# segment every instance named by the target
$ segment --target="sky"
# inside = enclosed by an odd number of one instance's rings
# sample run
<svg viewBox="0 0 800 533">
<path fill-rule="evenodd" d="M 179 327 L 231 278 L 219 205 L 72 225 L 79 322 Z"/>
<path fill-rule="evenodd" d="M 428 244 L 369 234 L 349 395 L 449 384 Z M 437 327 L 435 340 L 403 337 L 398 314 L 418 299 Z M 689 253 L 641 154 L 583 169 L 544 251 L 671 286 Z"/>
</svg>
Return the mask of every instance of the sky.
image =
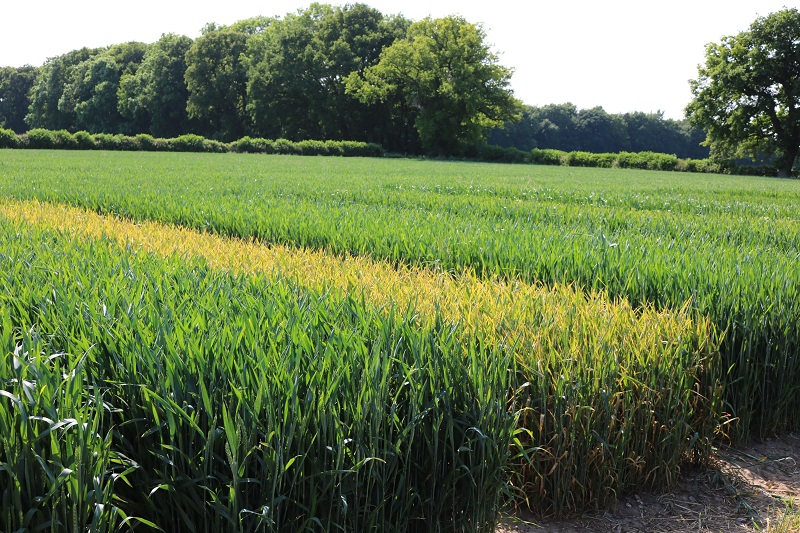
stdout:
<svg viewBox="0 0 800 533">
<path fill-rule="evenodd" d="M 526 104 L 539 106 L 570 102 L 582 109 L 601 106 L 610 113 L 663 111 L 665 118 L 680 119 L 691 96 L 688 80 L 697 77 L 697 66 L 704 61 L 705 44 L 746 30 L 755 19 L 787 7 L 800 8 L 800 0 L 524 0 L 511 1 L 433 0 L 362 0 L 385 14 L 401 14 L 413 20 L 459 14 L 471 23 L 481 23 L 494 52 L 499 53 L 500 63 L 514 69 L 511 85 L 516 96 Z M 82 47 L 99 47 L 129 41 L 155 42 L 163 33 L 179 33 L 196 39 L 205 23 L 228 24 L 258 15 L 279 16 L 307 7 L 311 1 L 197 0 L 193 1 L 143 0 L 116 3 L 105 0 L 44 0 L 30 1 L 1 0 L 0 19 L 0 66 L 41 65 L 49 58 Z M 340 5 L 348 2 L 333 0 L 322 3 Z"/>
</svg>

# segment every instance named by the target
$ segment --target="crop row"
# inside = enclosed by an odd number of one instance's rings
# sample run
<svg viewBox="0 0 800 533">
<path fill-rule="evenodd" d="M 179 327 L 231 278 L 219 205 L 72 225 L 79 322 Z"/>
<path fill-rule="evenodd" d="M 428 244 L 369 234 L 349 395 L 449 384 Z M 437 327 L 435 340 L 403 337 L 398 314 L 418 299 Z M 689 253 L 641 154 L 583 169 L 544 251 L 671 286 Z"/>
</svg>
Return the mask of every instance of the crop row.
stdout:
<svg viewBox="0 0 800 533">
<path fill-rule="evenodd" d="M 725 378 L 725 397 L 740 422 L 731 428 L 739 436 L 800 427 L 800 413 L 792 407 L 800 400 L 800 311 L 800 186 L 791 180 L 714 176 L 692 177 L 668 173 L 402 161 L 317 159 L 236 155 L 98 154 L 76 156 L 65 152 L 7 153 L 4 161 L 5 179 L 0 178 L 0 195 L 63 202 L 138 220 L 156 220 L 209 232 L 287 246 L 316 249 L 343 256 L 365 256 L 391 263 L 424 266 L 451 272 L 471 271 L 480 278 L 498 277 L 603 290 L 613 298 L 625 298 L 635 307 L 651 304 L 664 309 L 681 308 L 688 300 L 693 309 L 709 317 L 718 331 L 725 333 L 720 350 L 729 373 Z"/>
<path fill-rule="evenodd" d="M 489 530 L 504 495 L 526 499 L 540 513 L 560 513 L 606 502 L 627 489 L 669 485 L 685 458 L 706 459 L 721 410 L 715 375 L 713 336 L 709 324 L 686 313 L 638 309 L 575 289 L 513 286 L 468 276 L 451 278 L 422 268 L 399 272 L 356 258 L 339 259 L 290 249 L 275 249 L 155 224 L 141 225 L 66 208 L 32 203 L 3 204 L 0 226 L 0 302 L 3 378 L 0 402 L 0 519 L 5 530 L 50 523 L 97 524 L 100 531 L 128 520 L 154 524 L 166 530 L 285 530 L 308 527 L 427 529 Z M 459 324 L 449 313 L 461 313 L 447 302 L 476 299 L 487 311 L 472 316 L 473 324 Z M 372 271 L 396 306 L 359 279 L 364 270 Z M 416 280 L 417 294 L 403 293 L 409 274 Z M 525 304 L 506 310 L 512 290 Z M 318 273 L 307 278 L 292 268 Z"/>
</svg>

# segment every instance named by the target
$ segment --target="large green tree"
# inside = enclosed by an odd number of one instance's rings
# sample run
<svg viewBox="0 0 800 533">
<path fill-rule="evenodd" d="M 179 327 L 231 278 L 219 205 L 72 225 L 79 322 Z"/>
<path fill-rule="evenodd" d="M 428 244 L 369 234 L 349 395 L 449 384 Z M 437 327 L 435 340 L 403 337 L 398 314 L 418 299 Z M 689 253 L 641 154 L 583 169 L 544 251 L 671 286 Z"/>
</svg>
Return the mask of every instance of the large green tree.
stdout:
<svg viewBox="0 0 800 533">
<path fill-rule="evenodd" d="M 132 124 L 121 115 L 118 108 L 118 94 L 121 78 L 126 75 L 133 75 L 141 64 L 148 45 L 138 42 L 129 42 L 114 45 L 76 65 L 71 69 L 59 101 L 59 109 L 63 112 L 74 116 L 74 123 L 67 129 L 84 130 L 94 133 L 134 133 L 141 125 Z"/>
<path fill-rule="evenodd" d="M 176 137 L 190 130 L 187 108 L 187 103 L 189 94 L 185 79 L 186 65 L 185 55 L 193 43 L 189 37 L 170 33 L 162 36 L 159 40 L 148 47 L 141 65 L 134 74 L 125 74 L 120 80 L 120 87 L 118 94 L 120 112 L 131 122 L 144 125 L 139 132 L 148 131 L 157 137 Z"/>
<path fill-rule="evenodd" d="M 581 136 L 580 150 L 596 153 L 606 153 L 620 151 L 620 147 L 625 147 L 629 145 L 627 126 L 622 117 L 618 115 L 611 115 L 600 106 L 579 111 L 577 115 L 577 125 Z"/>
<path fill-rule="evenodd" d="M 520 105 L 509 88 L 512 70 L 499 64 L 497 55 L 491 51 L 482 28 L 456 16 L 437 19 L 427 18 L 410 25 L 406 38 L 398 40 L 382 52 L 378 64 L 365 69 L 363 74 L 355 73 L 348 77 L 348 91 L 364 102 L 402 100 L 417 113 L 414 122 L 424 148 L 430 153 L 447 154 L 461 154 L 468 146 L 482 142 L 488 129 L 503 125 L 506 120 L 516 114 Z"/>
<path fill-rule="evenodd" d="M 246 69 L 242 62 L 242 56 L 246 49 L 250 33 L 212 26 L 208 26 L 204 34 L 195 40 L 186 54 L 186 68 L 185 79 L 189 93 L 187 108 L 189 118 L 195 120 L 201 133 L 206 136 L 226 141 L 231 141 L 240 138 L 250 131 L 250 123 L 246 108 L 247 104 L 247 76 Z"/>
<path fill-rule="evenodd" d="M 705 64 L 698 67 L 698 78 L 690 82 L 694 98 L 685 111 L 692 122 L 707 131 L 707 142 L 711 147 L 713 156 L 722 158 L 772 156 L 781 175 L 789 175 L 800 152 L 800 11 L 794 8 L 780 11 L 757 19 L 748 30 L 733 36 L 723 37 L 720 43 L 711 43 L 706 46 Z"/>
<path fill-rule="evenodd" d="M 60 56 L 49 58 L 39 70 L 35 81 L 31 90 L 29 112 L 25 119 L 26 123 L 33 128 L 43 128 L 55 130 L 64 129 L 74 129 L 75 116 L 74 111 L 67 111 L 58 106 L 64 93 L 65 87 L 72 78 L 72 70 L 77 65 L 99 53 L 103 49 L 93 49 L 83 48 L 78 50 L 74 50 Z"/>
<path fill-rule="evenodd" d="M 27 128 L 24 120 L 28 111 L 29 101 L 29 93 L 35 81 L 38 69 L 29 65 L 21 67 L 6 67 L 0 68 L 0 127 L 10 129 L 18 133 L 25 132 Z"/>
<path fill-rule="evenodd" d="M 284 137 L 292 139 L 319 138 L 374 140 L 371 136 L 376 128 L 384 129 L 390 118 L 383 108 L 370 108 L 345 94 L 345 78 L 352 72 L 362 72 L 366 68 L 377 63 L 381 50 L 404 35 L 408 24 L 403 18 L 384 16 L 377 10 L 363 4 L 353 4 L 342 7 L 313 3 L 308 8 L 275 21 L 259 35 L 249 41 L 247 57 L 249 109 L 257 135 L 273 137 Z"/>
</svg>

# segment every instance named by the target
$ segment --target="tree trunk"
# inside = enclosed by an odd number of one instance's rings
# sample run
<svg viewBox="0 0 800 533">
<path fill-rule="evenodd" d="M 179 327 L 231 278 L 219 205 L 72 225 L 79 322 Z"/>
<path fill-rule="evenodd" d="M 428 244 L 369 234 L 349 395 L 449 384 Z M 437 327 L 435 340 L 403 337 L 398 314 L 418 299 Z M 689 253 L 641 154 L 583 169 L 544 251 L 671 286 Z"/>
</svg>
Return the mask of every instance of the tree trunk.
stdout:
<svg viewBox="0 0 800 533">
<path fill-rule="evenodd" d="M 777 162 L 778 173 L 778 177 L 791 177 L 795 162 L 800 154 L 800 146 L 787 151 Z"/>
</svg>

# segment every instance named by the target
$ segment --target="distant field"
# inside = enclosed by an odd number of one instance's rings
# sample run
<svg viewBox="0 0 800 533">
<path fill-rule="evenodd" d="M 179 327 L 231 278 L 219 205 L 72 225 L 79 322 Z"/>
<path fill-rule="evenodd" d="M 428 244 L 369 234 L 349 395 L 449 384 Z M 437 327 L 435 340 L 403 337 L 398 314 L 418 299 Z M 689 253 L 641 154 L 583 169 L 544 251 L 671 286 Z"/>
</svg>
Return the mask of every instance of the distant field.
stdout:
<svg viewBox="0 0 800 533">
<path fill-rule="evenodd" d="M 644 171 L 399 160 L 217 154 L 26 151 L 0 151 L 0 259 L 4 264 L 1 337 L 9 354 L 24 344 L 46 355 L 31 365 L 43 373 L 48 353 L 92 354 L 86 383 L 103 383 L 110 403 L 137 406 L 132 429 L 111 445 L 118 464 L 133 456 L 156 471 L 172 461 L 176 479 L 212 476 L 218 480 L 181 504 L 193 509 L 195 522 L 213 507 L 217 527 L 244 509 L 253 529 L 276 520 L 299 527 L 313 512 L 299 504 L 329 482 L 347 505 L 325 516 L 327 526 L 363 527 L 371 520 L 428 520 L 442 513 L 478 529 L 491 522 L 498 496 L 483 502 L 481 493 L 522 491 L 539 512 L 562 513 L 611 500 L 618 491 L 669 484 L 681 460 L 691 455 L 702 461 L 724 411 L 737 417 L 724 431 L 738 436 L 800 427 L 800 215 L 799 181 Z M 286 412 L 303 412 L 302 399 L 279 389 L 286 380 L 299 379 L 313 409 L 302 426 L 280 427 L 298 434 L 295 450 L 302 470 L 258 444 L 271 430 L 255 420 L 286 420 Z M 160 524 L 187 525 L 187 517 L 159 515 L 140 494 L 122 491 L 118 497 L 135 503 L 126 512 Z M 434 469 L 469 496 L 474 515 L 457 505 L 454 493 L 424 492 L 426 470 Z M 219 425 L 218 459 L 175 459 L 170 453 L 208 440 Z M 333 439 L 355 439 L 357 450 L 323 461 L 326 438 L 312 428 L 328 424 Z M 142 394 L 124 386 L 149 361 L 165 366 L 168 384 L 143 375 Z M 379 488 L 402 482 L 420 497 L 386 504 Z M 256 517 L 259 491 L 248 483 L 272 484 L 273 511 Z M 380 393 L 371 397 L 357 359 L 370 356 L 377 366 L 366 368 Z M 134 444 L 138 430 L 166 453 L 144 458 L 150 452 Z M 181 385 L 212 374 L 215 393 Z M 373 439 L 390 435 L 398 448 L 378 450 Z M 414 427 L 421 433 L 404 448 L 399 436 Z M 359 408 L 347 402 L 369 397 L 374 413 Z M 413 464 L 420 478 L 392 477 Z M 264 465 L 281 463 L 285 473 L 275 477 Z M 112 307 L 102 300 L 116 290 L 123 296 Z M 437 413 L 434 426 L 420 424 L 432 408 Z M 296 376 L 304 369 L 345 374 Z M 263 381 L 279 387 L 253 395 Z M 0 419 L 14 419 L 0 399 Z M 330 500 L 319 500 L 313 509 L 331 508 Z M 462 475 L 447 471 L 463 460 Z M 502 456 L 510 444 L 515 456 Z"/>
</svg>

